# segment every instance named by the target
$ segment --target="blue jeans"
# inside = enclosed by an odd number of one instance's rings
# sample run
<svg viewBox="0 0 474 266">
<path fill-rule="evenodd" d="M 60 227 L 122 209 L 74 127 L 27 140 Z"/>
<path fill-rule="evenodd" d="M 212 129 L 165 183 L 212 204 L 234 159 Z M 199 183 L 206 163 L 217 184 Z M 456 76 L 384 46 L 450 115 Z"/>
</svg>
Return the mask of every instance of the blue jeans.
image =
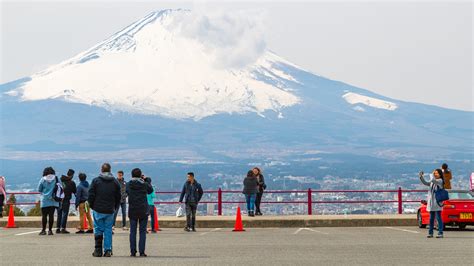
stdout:
<svg viewBox="0 0 474 266">
<path fill-rule="evenodd" d="M 139 224 L 139 253 L 141 254 L 145 253 L 146 237 L 147 223 L 148 217 L 146 217 L 142 219 L 130 219 L 130 234 L 129 238 L 130 242 L 130 248 L 131 254 L 135 254 L 137 252 L 136 247 L 137 224 Z"/>
<path fill-rule="evenodd" d="M 126 212 L 127 206 L 126 202 L 122 202 L 124 203 L 120 203 L 120 205 L 118 209 L 115 211 L 114 216 L 114 221 L 113 226 L 117 225 L 116 224 L 116 221 L 119 210 L 119 208 L 120 208 L 122 212 L 122 227 L 125 227 L 126 225 Z"/>
<path fill-rule="evenodd" d="M 438 235 L 443 235 L 443 229 L 444 225 L 441 216 L 441 211 L 430 211 L 430 215 L 429 230 L 429 235 L 433 235 L 434 222 L 435 218 L 436 217 L 438 224 Z"/>
<path fill-rule="evenodd" d="M 155 218 L 154 211 L 154 205 L 149 205 L 150 222 L 151 230 L 154 231 L 155 229 L 155 221 L 154 223 Z"/>
<path fill-rule="evenodd" d="M 62 216 L 60 220 L 61 221 L 61 225 L 60 228 L 62 229 L 66 229 L 67 225 L 68 216 L 69 214 L 70 202 L 63 202 L 61 207 L 62 211 Z"/>
<path fill-rule="evenodd" d="M 93 210 L 94 228 L 94 234 L 97 236 L 103 235 L 104 239 L 104 251 L 110 250 L 111 252 L 112 248 L 112 229 L 114 218 L 114 214 L 105 214 L 94 211 Z"/>
<path fill-rule="evenodd" d="M 254 211 L 254 209 L 256 198 L 256 194 L 245 194 L 246 201 L 247 205 L 247 211 Z"/>
</svg>

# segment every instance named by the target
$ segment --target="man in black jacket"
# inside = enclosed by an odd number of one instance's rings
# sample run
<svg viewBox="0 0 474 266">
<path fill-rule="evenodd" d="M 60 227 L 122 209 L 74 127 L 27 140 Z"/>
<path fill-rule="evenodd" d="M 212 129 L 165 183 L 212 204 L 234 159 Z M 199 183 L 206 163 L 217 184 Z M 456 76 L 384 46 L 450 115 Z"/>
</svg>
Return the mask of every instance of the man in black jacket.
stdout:
<svg viewBox="0 0 474 266">
<path fill-rule="evenodd" d="M 186 216 L 187 224 L 184 230 L 188 232 L 192 231 L 195 232 L 195 226 L 196 212 L 198 204 L 202 197 L 203 191 L 201 185 L 195 180 L 193 171 L 187 174 L 187 180 L 184 185 L 180 197 L 179 202 L 182 203 L 184 197 L 185 200 L 186 208 Z"/>
<path fill-rule="evenodd" d="M 66 230 L 70 206 L 70 202 L 72 195 L 76 193 L 76 183 L 72 180 L 75 172 L 73 169 L 69 169 L 66 175 L 62 175 L 60 180 L 61 180 L 64 191 L 64 198 L 60 206 L 61 209 L 61 213 L 58 212 L 58 216 L 61 215 L 61 218 L 58 218 L 58 226 L 57 233 L 67 234 L 71 233 Z"/>
<path fill-rule="evenodd" d="M 95 257 L 101 257 L 104 250 L 104 257 L 108 257 L 112 256 L 112 228 L 114 220 L 114 213 L 120 204 L 121 198 L 121 194 L 120 185 L 111 173 L 111 167 L 109 163 L 104 163 L 101 168 L 101 174 L 92 181 L 89 191 L 88 201 L 91 209 L 93 209 L 94 228 L 95 240 L 95 249 L 92 255 Z"/>
<path fill-rule="evenodd" d="M 139 225 L 139 253 L 141 257 L 146 257 L 145 251 L 148 214 L 148 207 L 147 194 L 153 193 L 153 189 L 150 183 L 145 181 L 142 177 L 142 171 L 138 168 L 132 169 L 132 178 L 126 185 L 126 189 L 129 199 L 129 206 L 130 234 L 130 249 L 131 255 L 129 256 L 135 257 L 137 252 L 136 245 L 136 241 L 137 225 Z"/>
</svg>

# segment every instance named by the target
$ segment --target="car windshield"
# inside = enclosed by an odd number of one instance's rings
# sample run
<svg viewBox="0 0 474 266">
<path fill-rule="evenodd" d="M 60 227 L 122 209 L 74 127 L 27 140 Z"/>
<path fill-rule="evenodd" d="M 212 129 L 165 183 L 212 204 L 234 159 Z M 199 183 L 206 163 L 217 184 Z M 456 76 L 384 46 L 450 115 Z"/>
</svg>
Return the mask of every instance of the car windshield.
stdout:
<svg viewBox="0 0 474 266">
<path fill-rule="evenodd" d="M 449 198 L 452 199 L 474 199 L 474 195 L 472 193 L 465 191 L 467 192 L 461 192 L 457 191 L 459 192 L 449 192 Z"/>
</svg>

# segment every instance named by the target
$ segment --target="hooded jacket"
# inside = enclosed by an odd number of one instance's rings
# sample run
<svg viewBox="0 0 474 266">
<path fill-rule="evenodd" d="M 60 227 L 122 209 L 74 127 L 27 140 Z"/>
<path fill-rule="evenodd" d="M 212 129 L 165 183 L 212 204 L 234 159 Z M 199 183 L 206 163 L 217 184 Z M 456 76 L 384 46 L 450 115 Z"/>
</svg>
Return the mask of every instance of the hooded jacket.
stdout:
<svg viewBox="0 0 474 266">
<path fill-rule="evenodd" d="M 75 202 L 75 206 L 78 207 L 80 203 L 83 203 L 87 201 L 89 193 L 89 184 L 87 180 L 83 181 L 81 181 L 77 187 L 76 198 Z"/>
<path fill-rule="evenodd" d="M 113 214 L 120 204 L 121 198 L 121 194 L 120 185 L 113 175 L 107 172 L 108 173 L 101 173 L 98 177 L 94 178 L 90 186 L 89 191 L 88 200 L 90 208 L 99 213 L 106 214 Z"/>
<path fill-rule="evenodd" d="M 64 197 L 63 202 L 69 202 L 71 199 L 73 194 L 76 194 L 76 185 L 74 181 L 72 180 L 72 176 L 67 176 L 63 175 L 61 176 L 61 180 L 64 190 Z"/>
<path fill-rule="evenodd" d="M 147 195 L 153 192 L 152 186 L 141 178 L 134 177 L 126 184 L 126 191 L 128 195 L 129 208 L 128 213 L 130 219 L 144 219 L 147 217 L 149 210 L 148 212 L 149 207 L 148 206 Z"/>
<path fill-rule="evenodd" d="M 41 194 L 40 201 L 40 207 L 42 208 L 54 206 L 52 207 L 59 207 L 59 202 L 56 202 L 53 197 L 53 192 L 54 188 L 56 185 L 56 176 L 54 175 L 48 175 L 43 177 L 42 177 L 40 181 L 38 186 L 38 190 Z"/>
<path fill-rule="evenodd" d="M 2 175 L 0 178 L 0 195 L 1 193 L 4 197 L 5 200 L 6 198 L 6 194 L 5 179 Z"/>
</svg>

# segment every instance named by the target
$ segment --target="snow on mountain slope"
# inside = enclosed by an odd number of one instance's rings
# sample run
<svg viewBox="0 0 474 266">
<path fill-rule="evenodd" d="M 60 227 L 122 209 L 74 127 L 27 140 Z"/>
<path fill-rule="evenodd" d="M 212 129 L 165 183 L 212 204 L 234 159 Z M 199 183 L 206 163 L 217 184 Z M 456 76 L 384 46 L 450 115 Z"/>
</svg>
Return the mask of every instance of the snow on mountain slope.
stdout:
<svg viewBox="0 0 474 266">
<path fill-rule="evenodd" d="M 58 99 L 66 101 L 102 107 L 108 110 L 144 114 L 148 114 L 181 119 L 191 118 L 196 120 L 219 113 L 245 113 L 252 112 L 261 113 L 268 110 L 279 112 L 284 108 L 297 104 L 300 100 L 292 91 L 291 84 L 298 83 L 296 79 L 275 66 L 288 63 L 271 52 L 264 50 L 253 63 L 235 67 L 221 67 L 216 64 L 216 51 L 199 38 L 191 38 L 186 29 L 185 18 L 191 12 L 180 10 L 164 10 L 150 14 L 88 50 L 70 59 L 34 75 L 20 87 L 8 92 L 9 95 L 18 96 L 24 101 L 32 101 L 48 99 Z M 256 78 L 263 75 L 274 82 L 270 82 Z M 208 24 L 208 30 L 213 30 L 212 19 Z"/>
<path fill-rule="evenodd" d="M 351 92 L 348 92 L 342 96 L 348 103 L 353 105 L 358 104 L 363 104 L 370 107 L 392 111 L 396 110 L 398 107 L 396 103 L 391 102 L 378 99 Z M 363 111 L 364 110 L 361 106 L 357 106 L 356 105 L 355 110 L 359 111 Z"/>
</svg>

